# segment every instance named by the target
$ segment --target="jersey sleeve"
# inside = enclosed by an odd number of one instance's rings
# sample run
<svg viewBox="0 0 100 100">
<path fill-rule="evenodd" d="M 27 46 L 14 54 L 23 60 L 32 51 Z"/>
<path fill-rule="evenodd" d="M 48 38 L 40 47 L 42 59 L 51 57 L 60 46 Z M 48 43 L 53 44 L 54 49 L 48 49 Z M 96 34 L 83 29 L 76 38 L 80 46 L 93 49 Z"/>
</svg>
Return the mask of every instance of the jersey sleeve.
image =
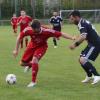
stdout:
<svg viewBox="0 0 100 100">
<path fill-rule="evenodd" d="M 21 17 L 18 17 L 17 20 L 18 23 L 20 23 L 22 19 Z"/>
<path fill-rule="evenodd" d="M 26 28 L 21 32 L 20 33 L 20 39 L 22 39 L 26 36 L 31 36 L 32 30 L 28 28 Z"/>
<path fill-rule="evenodd" d="M 86 26 L 87 28 L 86 24 L 79 24 L 78 27 L 81 35 L 87 35 L 88 33 L 87 34 L 87 30 Z"/>
<path fill-rule="evenodd" d="M 32 19 L 29 15 L 28 17 L 28 18 L 31 23 Z"/>
<path fill-rule="evenodd" d="M 61 23 L 63 20 L 61 16 L 60 19 Z"/>
<path fill-rule="evenodd" d="M 59 38 L 61 36 L 61 32 L 56 31 L 51 29 L 46 29 L 49 31 L 47 32 L 49 37 L 54 37 Z"/>
<path fill-rule="evenodd" d="M 52 18 L 52 16 L 49 21 L 51 24 L 53 23 Z"/>
</svg>

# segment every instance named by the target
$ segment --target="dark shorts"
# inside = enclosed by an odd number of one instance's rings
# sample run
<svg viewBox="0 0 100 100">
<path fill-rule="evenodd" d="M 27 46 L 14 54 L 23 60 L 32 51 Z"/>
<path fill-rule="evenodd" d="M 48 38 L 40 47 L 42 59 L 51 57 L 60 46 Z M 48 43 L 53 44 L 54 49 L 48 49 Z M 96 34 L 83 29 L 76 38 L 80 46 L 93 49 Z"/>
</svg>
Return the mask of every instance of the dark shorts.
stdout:
<svg viewBox="0 0 100 100">
<path fill-rule="evenodd" d="M 87 45 L 87 47 L 81 52 L 80 57 L 87 57 L 85 58 L 93 61 L 95 61 L 98 56 L 100 52 L 100 48 L 98 47 L 96 47 L 92 45 Z"/>
<path fill-rule="evenodd" d="M 53 31 L 54 30 L 61 32 L 61 26 L 57 27 L 53 27 Z"/>
</svg>

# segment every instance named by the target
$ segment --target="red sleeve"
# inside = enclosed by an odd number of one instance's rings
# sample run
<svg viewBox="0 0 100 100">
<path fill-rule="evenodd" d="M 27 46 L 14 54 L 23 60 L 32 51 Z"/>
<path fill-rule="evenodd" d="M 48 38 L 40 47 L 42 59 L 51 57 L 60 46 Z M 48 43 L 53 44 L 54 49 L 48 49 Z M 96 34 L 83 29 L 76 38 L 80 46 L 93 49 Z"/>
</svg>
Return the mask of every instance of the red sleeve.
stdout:
<svg viewBox="0 0 100 100">
<path fill-rule="evenodd" d="M 18 17 L 17 20 L 18 24 L 20 22 L 21 18 L 22 17 Z"/>
<path fill-rule="evenodd" d="M 31 36 L 33 31 L 28 27 L 26 28 L 21 32 L 20 33 L 20 39 L 22 39 L 26 36 Z"/>
<path fill-rule="evenodd" d="M 28 18 L 31 23 L 32 19 L 29 15 L 28 17 Z"/>
<path fill-rule="evenodd" d="M 56 31 L 51 29 L 47 29 L 48 31 L 49 38 L 50 37 L 54 37 L 59 38 L 61 36 L 61 32 Z"/>
</svg>

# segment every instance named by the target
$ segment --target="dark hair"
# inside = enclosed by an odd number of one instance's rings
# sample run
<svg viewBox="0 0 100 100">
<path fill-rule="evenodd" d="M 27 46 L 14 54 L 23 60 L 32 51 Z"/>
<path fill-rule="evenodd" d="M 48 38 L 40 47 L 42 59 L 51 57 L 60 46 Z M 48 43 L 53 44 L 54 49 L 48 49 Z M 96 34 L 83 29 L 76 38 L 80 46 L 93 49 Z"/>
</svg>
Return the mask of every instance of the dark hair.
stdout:
<svg viewBox="0 0 100 100">
<path fill-rule="evenodd" d="M 41 24 L 39 20 L 35 19 L 34 19 L 31 25 L 31 27 L 34 29 L 42 27 L 41 26 Z"/>
<path fill-rule="evenodd" d="M 77 10 L 72 11 L 69 15 L 70 18 L 71 15 L 75 17 L 76 16 L 81 17 L 81 15 L 79 11 Z"/>
</svg>

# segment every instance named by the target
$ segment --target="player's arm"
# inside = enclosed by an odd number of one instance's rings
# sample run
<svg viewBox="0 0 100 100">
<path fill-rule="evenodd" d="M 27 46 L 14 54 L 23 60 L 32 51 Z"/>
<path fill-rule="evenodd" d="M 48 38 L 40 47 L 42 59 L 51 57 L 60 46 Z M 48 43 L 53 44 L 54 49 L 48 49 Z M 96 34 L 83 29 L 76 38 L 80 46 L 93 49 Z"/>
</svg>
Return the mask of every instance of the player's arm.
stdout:
<svg viewBox="0 0 100 100">
<path fill-rule="evenodd" d="M 71 46 L 70 44 L 70 49 L 74 49 L 80 45 L 84 40 L 86 40 L 87 35 L 85 34 L 87 33 L 82 33 L 76 40 Z"/>
<path fill-rule="evenodd" d="M 63 33 L 62 31 L 61 36 L 66 39 L 75 40 L 75 37 L 70 35 L 71 34 L 65 33 Z"/>
<path fill-rule="evenodd" d="M 16 57 L 18 54 L 20 44 L 22 39 L 20 37 L 20 33 L 17 38 L 15 48 L 13 52 L 14 57 Z"/>
<path fill-rule="evenodd" d="M 53 27 L 52 16 L 49 21 L 50 30 L 51 29 L 53 29 Z"/>
<path fill-rule="evenodd" d="M 19 17 L 17 21 L 17 25 L 20 25 L 22 21 L 23 20 Z"/>
<path fill-rule="evenodd" d="M 51 37 L 56 37 L 57 38 L 62 37 L 66 39 L 75 40 L 75 37 L 70 35 L 70 34 L 57 31 L 56 31 L 52 29 L 48 29 L 48 36 Z"/>
<path fill-rule="evenodd" d="M 86 26 L 87 28 L 86 24 L 82 24 L 78 26 L 80 33 L 79 37 L 78 37 L 74 43 L 70 46 L 70 49 L 74 49 L 80 45 L 84 40 L 86 40 L 88 34 L 87 30 Z"/>
<path fill-rule="evenodd" d="M 12 18 L 11 19 L 11 25 L 13 25 Z"/>
<path fill-rule="evenodd" d="M 15 48 L 13 52 L 13 56 L 14 54 L 15 58 L 18 54 L 20 44 L 22 40 L 25 36 L 29 36 L 30 34 L 30 30 L 27 28 L 25 28 L 24 31 L 19 34 L 17 38 Z"/>
<path fill-rule="evenodd" d="M 60 18 L 60 23 L 62 27 L 63 25 L 63 20 L 61 16 Z"/>
</svg>

